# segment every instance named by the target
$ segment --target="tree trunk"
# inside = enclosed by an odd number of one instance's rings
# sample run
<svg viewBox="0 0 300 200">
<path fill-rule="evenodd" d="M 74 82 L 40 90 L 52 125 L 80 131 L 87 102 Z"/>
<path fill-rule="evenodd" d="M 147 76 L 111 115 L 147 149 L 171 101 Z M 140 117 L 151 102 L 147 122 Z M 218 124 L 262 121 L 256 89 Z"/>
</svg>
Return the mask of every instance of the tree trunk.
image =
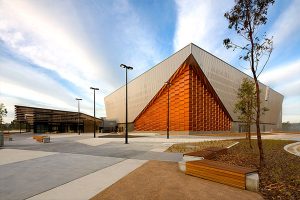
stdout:
<svg viewBox="0 0 300 200">
<path fill-rule="evenodd" d="M 260 155 L 260 167 L 263 167 L 264 165 L 264 155 L 263 151 L 261 135 L 260 128 L 260 93 L 258 81 L 256 75 L 256 73 L 254 77 L 254 78 L 256 86 L 256 101 L 257 105 L 256 120 L 257 137 L 257 141 Z"/>
<path fill-rule="evenodd" d="M 251 138 L 251 131 L 250 133 L 251 124 L 248 124 L 248 139 L 250 148 L 252 149 Z"/>
<path fill-rule="evenodd" d="M 249 23 L 249 37 L 251 44 L 251 54 L 250 61 L 251 69 L 255 83 L 256 89 L 256 108 L 257 106 L 256 113 L 256 120 L 257 138 L 257 142 L 259 150 L 260 158 L 260 167 L 263 167 L 264 165 L 264 156 L 262 144 L 260 128 L 260 93 L 259 84 L 257 79 L 256 70 L 254 66 L 254 50 L 255 46 L 253 36 L 253 31 L 250 20 L 251 19 L 249 10 L 248 9 L 247 16 Z"/>
</svg>

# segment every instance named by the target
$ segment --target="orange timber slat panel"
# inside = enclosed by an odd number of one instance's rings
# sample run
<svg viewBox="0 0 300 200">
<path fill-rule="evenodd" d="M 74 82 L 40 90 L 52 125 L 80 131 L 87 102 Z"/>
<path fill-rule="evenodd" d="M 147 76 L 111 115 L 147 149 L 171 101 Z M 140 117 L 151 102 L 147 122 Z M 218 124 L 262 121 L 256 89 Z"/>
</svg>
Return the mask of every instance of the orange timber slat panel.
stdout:
<svg viewBox="0 0 300 200">
<path fill-rule="evenodd" d="M 214 92 L 207 84 L 208 81 L 198 65 L 193 67 L 190 63 L 190 60 L 187 59 L 170 79 L 172 84 L 169 89 L 170 95 L 170 131 L 209 131 L 230 130 L 230 125 L 231 123 L 230 118 L 220 105 L 219 100 L 215 97 Z M 168 88 L 164 86 L 135 120 L 134 124 L 135 126 L 135 130 L 142 131 L 152 131 L 150 130 L 162 131 L 166 130 L 168 98 Z"/>
</svg>

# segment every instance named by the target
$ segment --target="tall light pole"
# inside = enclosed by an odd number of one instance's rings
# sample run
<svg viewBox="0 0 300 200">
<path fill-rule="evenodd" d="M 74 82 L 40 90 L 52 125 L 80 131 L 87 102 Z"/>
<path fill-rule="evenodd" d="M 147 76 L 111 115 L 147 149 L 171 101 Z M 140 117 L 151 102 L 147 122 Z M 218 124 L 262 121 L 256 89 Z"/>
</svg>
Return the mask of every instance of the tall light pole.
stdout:
<svg viewBox="0 0 300 200">
<path fill-rule="evenodd" d="M 125 140 L 125 144 L 128 144 L 128 106 L 127 91 L 127 70 L 132 70 L 133 68 L 133 67 L 125 65 L 126 64 L 122 64 L 119 66 L 126 69 L 126 99 L 125 97 L 126 101 L 126 125 Z"/>
<path fill-rule="evenodd" d="M 94 139 L 96 136 L 95 129 L 96 125 L 95 116 L 95 90 L 99 90 L 99 88 L 90 87 L 90 89 L 94 90 Z"/>
<path fill-rule="evenodd" d="M 78 102 L 78 127 L 77 125 L 78 131 L 79 136 L 80 134 L 80 101 L 83 99 L 79 98 L 76 98 L 76 99 Z"/>
<path fill-rule="evenodd" d="M 169 121 L 170 115 L 170 103 L 169 98 L 170 100 L 169 95 L 169 89 L 171 85 L 170 81 L 166 81 L 168 82 L 165 82 L 166 87 L 167 85 L 168 91 L 168 101 L 167 116 L 167 139 L 169 139 L 169 126 L 170 122 L 169 124 L 170 119 Z"/>
</svg>

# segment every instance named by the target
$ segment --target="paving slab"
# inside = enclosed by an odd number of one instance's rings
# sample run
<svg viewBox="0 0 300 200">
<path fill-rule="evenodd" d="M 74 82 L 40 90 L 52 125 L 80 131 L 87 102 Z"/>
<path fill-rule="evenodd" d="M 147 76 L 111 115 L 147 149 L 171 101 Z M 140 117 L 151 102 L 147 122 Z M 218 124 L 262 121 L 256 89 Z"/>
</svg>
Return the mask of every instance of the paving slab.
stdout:
<svg viewBox="0 0 300 200">
<path fill-rule="evenodd" d="M 9 149 L 0 149 L 0 165 L 3 165 L 21 161 L 33 159 L 56 154 L 55 152 L 34 151 L 27 150 Z"/>
<path fill-rule="evenodd" d="M 86 138 L 88 139 L 78 140 L 76 142 L 92 146 L 97 146 L 101 145 L 112 142 L 110 140 L 106 140 L 94 139 Z"/>
<path fill-rule="evenodd" d="M 128 159 L 111 166 L 95 172 L 63 185 L 43 193 L 37 195 L 27 200 L 41 200 L 39 199 L 48 200 L 59 200 L 63 199 L 68 200 L 76 200 L 89 199 L 91 198 L 111 185 L 134 170 L 139 167 L 147 161 Z"/>
<path fill-rule="evenodd" d="M 125 159 L 118 158 L 100 157 L 85 155 L 70 154 L 64 153 L 61 153 L 38 158 L 10 164 L 2 165 L 0 167 L 0 191 L 1 199 L 10 200 L 25 199 L 46 191 L 94 172 L 120 162 Z"/>
</svg>

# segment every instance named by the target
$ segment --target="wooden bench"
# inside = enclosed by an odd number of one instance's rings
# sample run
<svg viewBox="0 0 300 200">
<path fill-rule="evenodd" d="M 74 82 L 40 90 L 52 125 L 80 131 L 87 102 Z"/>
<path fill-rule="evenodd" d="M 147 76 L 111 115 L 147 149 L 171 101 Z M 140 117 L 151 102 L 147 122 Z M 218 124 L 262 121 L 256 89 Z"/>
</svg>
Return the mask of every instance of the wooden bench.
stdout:
<svg viewBox="0 0 300 200">
<path fill-rule="evenodd" d="M 36 141 L 41 143 L 44 142 L 45 137 L 46 138 L 50 138 L 48 136 L 44 136 L 37 135 L 33 136 L 33 140 L 34 138 Z"/>
<path fill-rule="evenodd" d="M 236 166 L 232 166 L 221 162 L 209 160 L 203 159 L 205 160 L 191 161 L 187 162 L 186 165 L 186 174 L 198 177 L 217 182 L 235 187 L 242 189 L 246 189 L 246 176 L 251 174 L 257 172 L 257 169 L 254 169 Z"/>
</svg>

